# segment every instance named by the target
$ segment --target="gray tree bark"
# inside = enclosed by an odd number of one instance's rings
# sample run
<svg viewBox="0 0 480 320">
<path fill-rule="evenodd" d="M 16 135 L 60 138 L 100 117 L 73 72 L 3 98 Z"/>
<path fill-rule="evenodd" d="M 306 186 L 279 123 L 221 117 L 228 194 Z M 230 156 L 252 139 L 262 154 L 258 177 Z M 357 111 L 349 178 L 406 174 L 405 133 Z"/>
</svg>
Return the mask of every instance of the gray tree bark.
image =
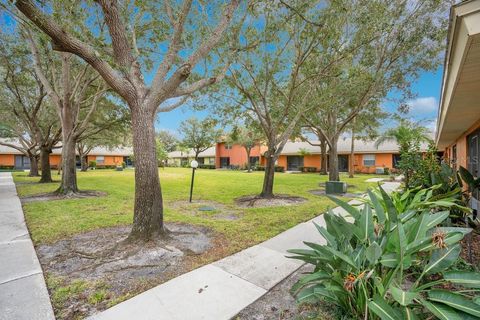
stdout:
<svg viewBox="0 0 480 320">
<path fill-rule="evenodd" d="M 40 152 L 41 170 L 41 178 L 39 182 L 42 183 L 48 183 L 52 182 L 51 170 L 49 157 L 51 152 L 51 150 L 47 148 L 41 148 Z"/>
<path fill-rule="evenodd" d="M 153 115 L 138 106 L 131 107 L 132 113 L 133 147 L 135 159 L 135 192 L 134 221 L 131 233 L 129 239 L 140 239 L 147 240 L 157 235 L 164 234 L 165 231 L 163 223 L 163 201 L 158 170 L 156 156 L 156 150 L 154 120 Z"/>
<path fill-rule="evenodd" d="M 38 155 L 30 154 L 29 156 L 30 164 L 29 177 L 35 177 L 39 176 L 38 163 Z"/>
</svg>

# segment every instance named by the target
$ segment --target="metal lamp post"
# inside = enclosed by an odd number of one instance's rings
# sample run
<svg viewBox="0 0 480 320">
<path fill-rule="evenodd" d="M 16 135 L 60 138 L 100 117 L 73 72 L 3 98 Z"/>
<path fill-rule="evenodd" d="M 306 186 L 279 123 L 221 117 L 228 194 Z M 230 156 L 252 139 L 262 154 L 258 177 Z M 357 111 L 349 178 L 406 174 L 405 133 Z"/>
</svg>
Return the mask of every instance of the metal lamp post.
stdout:
<svg viewBox="0 0 480 320">
<path fill-rule="evenodd" d="M 189 201 L 191 204 L 192 200 L 193 189 L 194 181 L 195 171 L 198 166 L 198 162 L 196 160 L 192 160 L 190 164 L 190 165 L 192 168 L 192 174 L 190 190 L 190 196 Z"/>
</svg>

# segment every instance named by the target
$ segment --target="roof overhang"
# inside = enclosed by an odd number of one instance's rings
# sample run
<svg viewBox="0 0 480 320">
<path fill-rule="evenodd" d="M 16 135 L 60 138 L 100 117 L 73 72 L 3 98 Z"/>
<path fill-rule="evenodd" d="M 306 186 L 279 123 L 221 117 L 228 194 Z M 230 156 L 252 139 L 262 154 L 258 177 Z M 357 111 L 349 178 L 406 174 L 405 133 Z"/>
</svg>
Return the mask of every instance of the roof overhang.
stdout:
<svg viewBox="0 0 480 320">
<path fill-rule="evenodd" d="M 452 7 L 450 15 L 450 25 L 448 35 L 440 105 L 438 116 L 436 141 L 437 147 L 441 150 L 453 143 L 480 119 L 480 0 L 471 0 L 459 4 Z"/>
</svg>

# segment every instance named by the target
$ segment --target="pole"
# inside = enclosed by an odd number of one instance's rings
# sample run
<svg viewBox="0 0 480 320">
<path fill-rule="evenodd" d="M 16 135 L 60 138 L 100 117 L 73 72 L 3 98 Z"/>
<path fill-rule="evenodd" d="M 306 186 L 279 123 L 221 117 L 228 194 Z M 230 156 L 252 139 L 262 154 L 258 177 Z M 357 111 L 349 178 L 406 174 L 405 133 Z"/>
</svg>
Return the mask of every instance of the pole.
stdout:
<svg viewBox="0 0 480 320">
<path fill-rule="evenodd" d="M 194 183 L 195 169 L 197 168 L 192 168 L 192 176 L 191 181 L 190 192 L 190 196 L 189 201 L 191 204 L 192 200 L 193 188 Z"/>
</svg>

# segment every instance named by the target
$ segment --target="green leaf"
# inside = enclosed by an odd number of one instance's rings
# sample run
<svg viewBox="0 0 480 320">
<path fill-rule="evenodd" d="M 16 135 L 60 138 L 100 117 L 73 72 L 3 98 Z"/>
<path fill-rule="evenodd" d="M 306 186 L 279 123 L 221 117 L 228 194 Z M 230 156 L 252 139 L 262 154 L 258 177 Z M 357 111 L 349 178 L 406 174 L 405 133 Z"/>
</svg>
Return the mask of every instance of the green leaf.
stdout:
<svg viewBox="0 0 480 320">
<path fill-rule="evenodd" d="M 366 250 L 364 246 L 358 246 L 354 251 L 352 255 L 353 261 L 357 264 L 355 265 L 360 266 L 363 262 L 365 258 L 365 254 Z"/>
<path fill-rule="evenodd" d="M 370 238 L 373 238 L 374 231 L 374 227 L 372 213 L 370 207 L 367 205 L 365 205 L 364 210 L 362 210 L 360 219 L 354 223 L 359 227 L 360 231 L 358 236 L 356 237 L 360 236 L 359 240 L 364 241 L 365 241 Z"/>
<path fill-rule="evenodd" d="M 381 257 L 382 253 L 382 248 L 375 242 L 373 242 L 366 250 L 366 257 L 370 263 L 374 263 Z"/>
<path fill-rule="evenodd" d="M 417 214 L 418 211 L 416 210 L 407 210 L 398 217 L 402 223 L 404 223 L 408 221 Z"/>
<path fill-rule="evenodd" d="M 405 320 L 417 320 L 418 318 L 415 314 L 410 308 L 406 307 L 404 308 L 403 309 L 403 315 Z"/>
<path fill-rule="evenodd" d="M 456 313 L 454 309 L 443 304 L 437 303 L 432 303 L 424 300 L 420 300 L 425 308 L 426 308 L 439 319 L 442 320 L 462 320 L 462 318 Z"/>
<path fill-rule="evenodd" d="M 477 317 L 480 317 L 480 309 L 478 305 L 472 301 L 459 294 L 453 293 L 448 291 L 440 290 L 432 290 L 428 292 L 428 296 L 429 300 L 445 304 L 455 309 L 459 310 Z"/>
<path fill-rule="evenodd" d="M 421 239 L 409 244 L 407 247 L 407 253 L 411 253 L 418 252 L 427 251 L 431 250 L 436 249 L 436 245 L 433 243 L 432 236 L 428 236 L 422 239 Z M 447 246 L 451 246 L 457 243 L 464 238 L 463 234 L 459 232 L 447 234 L 444 241 Z"/>
<path fill-rule="evenodd" d="M 397 220 L 398 213 L 390 197 L 386 192 L 380 185 L 379 187 L 381 194 L 386 206 L 389 220 L 392 222 L 396 222 Z"/>
<path fill-rule="evenodd" d="M 405 249 L 408 243 L 407 244 L 407 239 L 406 237 L 404 228 L 402 223 L 398 222 L 397 225 L 397 229 L 399 240 L 399 251 L 402 256 L 403 256 Z"/>
<path fill-rule="evenodd" d="M 356 265 L 351 258 L 341 252 L 329 247 L 325 247 L 325 249 L 326 249 L 335 256 L 342 260 L 354 268 L 357 269 L 357 267 Z"/>
<path fill-rule="evenodd" d="M 460 271 L 449 271 L 451 272 L 446 272 L 443 274 L 443 278 L 447 281 L 451 282 L 452 283 L 461 285 L 465 287 L 474 288 L 480 288 L 480 273 L 476 272 Z"/>
<path fill-rule="evenodd" d="M 437 213 L 429 215 L 427 219 L 427 229 L 433 228 L 434 227 L 442 222 L 446 219 L 447 219 L 450 213 L 450 211 L 442 211 Z"/>
<path fill-rule="evenodd" d="M 346 202 L 339 199 L 335 197 L 328 195 L 327 196 L 328 198 L 344 209 L 356 220 L 358 220 L 360 217 L 361 216 L 359 210 Z"/>
<path fill-rule="evenodd" d="M 469 186 L 471 188 L 473 187 L 475 183 L 475 179 L 471 173 L 465 168 L 462 166 L 460 166 L 459 171 L 459 173 L 461 177 Z"/>
<path fill-rule="evenodd" d="M 394 268 L 398 265 L 398 254 L 396 253 L 387 253 L 389 254 L 384 254 L 381 258 L 380 263 L 385 266 L 387 267 Z"/>
<path fill-rule="evenodd" d="M 464 235 L 465 235 L 469 234 L 472 230 L 471 228 L 453 227 L 437 227 L 437 230 L 447 233 L 454 232 L 460 232 Z"/>
<path fill-rule="evenodd" d="M 407 291 L 405 291 L 392 285 L 389 288 L 393 298 L 401 305 L 403 306 L 407 306 L 412 303 L 413 299 L 415 299 L 418 297 L 418 293 Z"/>
<path fill-rule="evenodd" d="M 389 253 L 383 255 L 380 260 L 380 263 L 385 266 L 391 268 L 396 268 L 398 265 L 400 261 L 398 255 L 398 253 Z M 407 256 L 404 257 L 403 263 L 403 267 L 406 268 L 410 267 L 412 261 L 411 257 L 407 255 Z"/>
<path fill-rule="evenodd" d="M 461 249 L 460 245 L 457 244 L 449 248 L 435 250 L 432 255 L 428 264 L 425 268 L 424 271 L 425 274 L 430 274 L 439 272 L 444 270 L 453 264 L 457 259 L 460 253 Z"/>
<path fill-rule="evenodd" d="M 367 191 L 369 196 L 371 200 L 379 223 L 383 225 L 385 224 L 386 219 L 386 215 L 383 207 L 379 201 L 378 197 L 369 189 Z"/>
<path fill-rule="evenodd" d="M 413 242 L 422 238 L 424 238 L 428 229 L 427 225 L 428 215 L 427 213 L 424 213 L 419 216 L 417 222 L 410 230 L 408 237 L 409 242 Z"/>
<path fill-rule="evenodd" d="M 304 286 L 313 282 L 317 282 L 321 280 L 329 279 L 333 276 L 323 271 L 319 271 L 314 273 L 305 275 L 298 281 L 292 286 L 291 291 L 294 294 L 304 287 Z"/>
<path fill-rule="evenodd" d="M 373 299 L 368 302 L 368 306 L 370 310 L 383 320 L 401 320 L 401 319 L 398 314 L 384 299 L 379 296 L 375 296 Z"/>
<path fill-rule="evenodd" d="M 335 214 L 330 210 L 330 211 L 324 214 L 324 216 L 326 223 L 326 227 L 327 231 L 331 234 L 338 240 L 343 239 L 350 240 L 353 232 L 350 226 L 353 225 L 346 222 L 344 218 L 340 217 Z"/>
<path fill-rule="evenodd" d="M 296 299 L 298 303 L 307 302 L 314 302 L 316 299 L 315 293 L 313 287 L 309 287 L 302 290 L 297 294 Z"/>
<path fill-rule="evenodd" d="M 334 236 L 329 233 L 323 226 L 320 226 L 314 222 L 313 222 L 315 226 L 321 235 L 326 239 L 328 244 L 332 247 L 336 249 L 337 249 L 337 243 Z"/>
</svg>

